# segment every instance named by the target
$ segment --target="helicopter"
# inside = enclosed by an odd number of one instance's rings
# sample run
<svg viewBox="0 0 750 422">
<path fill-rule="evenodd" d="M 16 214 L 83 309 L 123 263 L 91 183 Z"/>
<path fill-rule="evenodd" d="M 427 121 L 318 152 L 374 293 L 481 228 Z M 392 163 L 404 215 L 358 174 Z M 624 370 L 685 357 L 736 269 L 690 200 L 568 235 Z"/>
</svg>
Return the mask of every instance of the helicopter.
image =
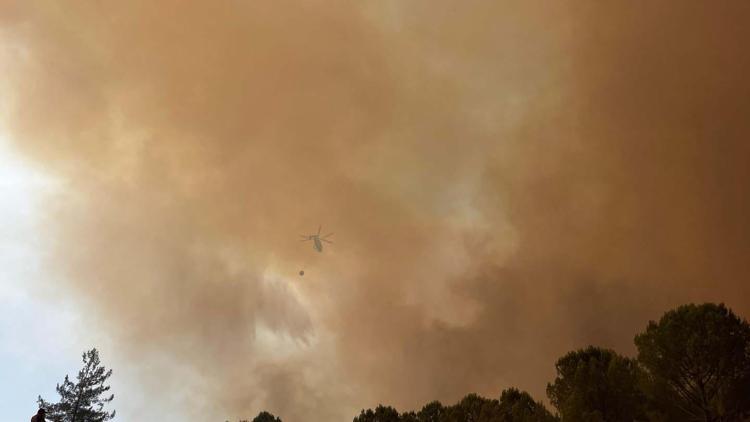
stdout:
<svg viewBox="0 0 750 422">
<path fill-rule="evenodd" d="M 323 226 L 319 226 L 318 232 L 316 234 L 308 235 L 299 235 L 303 238 L 299 241 L 307 241 L 312 240 L 314 249 L 318 251 L 318 252 L 322 252 L 323 248 L 322 242 L 334 243 L 326 238 L 334 234 L 335 233 L 330 233 L 323 236 L 319 235 Z"/>
</svg>

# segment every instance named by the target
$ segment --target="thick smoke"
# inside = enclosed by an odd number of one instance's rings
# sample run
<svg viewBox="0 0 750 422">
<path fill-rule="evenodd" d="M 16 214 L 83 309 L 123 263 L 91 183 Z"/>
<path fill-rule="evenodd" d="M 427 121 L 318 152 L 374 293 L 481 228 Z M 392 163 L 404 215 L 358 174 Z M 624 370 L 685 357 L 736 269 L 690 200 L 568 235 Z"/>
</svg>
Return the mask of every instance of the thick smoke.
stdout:
<svg viewBox="0 0 750 422">
<path fill-rule="evenodd" d="M 750 144 L 750 56 L 744 47 L 750 10 L 747 2 L 603 3 L 396 1 L 328 1 L 220 2 L 5 2 L 0 7 L 5 127 L 19 150 L 39 162 L 65 183 L 63 193 L 49 200 L 47 228 L 54 247 L 50 267 L 64 275 L 64 288 L 99 329 L 111 331 L 118 352 L 132 363 L 142 388 L 156 401 L 168 391 L 182 415 L 194 421 L 249 416 L 265 407 L 289 420 L 345 420 L 380 401 L 411 409 L 435 398 L 450 402 L 471 391 L 494 396 L 509 385 L 527 389 L 539 399 L 552 376 L 554 359 L 570 349 L 593 343 L 632 353 L 632 336 L 661 311 L 684 301 L 724 301 L 741 314 L 750 315 L 748 288 Z M 318 229 L 335 231 L 334 244 L 318 255 L 296 235 Z M 131 419 L 150 420 L 147 408 L 132 411 Z"/>
</svg>

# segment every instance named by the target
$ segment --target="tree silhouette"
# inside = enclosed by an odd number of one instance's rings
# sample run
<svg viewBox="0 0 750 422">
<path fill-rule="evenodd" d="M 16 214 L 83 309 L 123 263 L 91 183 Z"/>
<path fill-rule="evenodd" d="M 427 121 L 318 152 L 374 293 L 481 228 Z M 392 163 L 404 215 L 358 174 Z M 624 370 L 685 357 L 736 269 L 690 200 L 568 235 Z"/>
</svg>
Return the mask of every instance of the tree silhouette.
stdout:
<svg viewBox="0 0 750 422">
<path fill-rule="evenodd" d="M 447 409 L 438 401 L 433 401 L 424 406 L 417 414 L 417 420 L 421 422 L 441 422 L 445 420 L 447 413 Z"/>
<path fill-rule="evenodd" d="M 418 412 L 407 412 L 399 414 L 397 410 L 389 406 L 379 405 L 375 410 L 369 409 L 361 411 L 359 416 L 354 418 L 353 422 L 556 422 L 557 418 L 550 413 L 541 403 L 534 401 L 528 393 L 513 389 L 508 389 L 503 392 L 500 400 L 485 398 L 473 393 L 466 396 L 453 406 L 444 406 L 438 401 L 434 401 L 427 404 Z"/>
<path fill-rule="evenodd" d="M 62 385 L 58 384 L 55 388 L 60 396 L 59 403 L 48 403 L 39 395 L 38 400 L 39 406 L 47 409 L 47 416 L 51 421 L 60 422 L 103 422 L 114 418 L 116 411 L 108 412 L 103 410 L 104 406 L 113 400 L 114 396 L 100 397 L 111 388 L 105 385 L 106 380 L 111 376 L 112 370 L 107 371 L 101 364 L 98 352 L 95 348 L 82 354 L 83 368 L 79 371 L 76 382 L 71 382 L 66 374 Z"/>
<path fill-rule="evenodd" d="M 389 406 L 378 405 L 374 411 L 372 409 L 362 410 L 359 416 L 354 418 L 352 422 L 400 422 L 401 418 L 397 410 Z"/>
<path fill-rule="evenodd" d="M 476 422 L 481 421 L 489 421 L 498 420 L 500 413 L 499 404 L 497 400 L 489 399 L 485 398 L 471 392 L 455 405 L 450 407 L 447 412 L 447 417 L 444 419 L 451 422 L 468 421 Z"/>
<path fill-rule="evenodd" d="M 631 422 L 645 419 L 645 397 L 639 385 L 643 377 L 635 360 L 623 357 L 610 350 L 591 346 L 587 349 L 571 352 L 558 360 L 556 364 L 557 376 L 552 384 L 548 384 L 547 391 L 550 400 L 560 413 L 563 420 L 586 422 Z"/>
<path fill-rule="evenodd" d="M 684 305 L 663 315 L 659 322 L 650 321 L 645 332 L 635 337 L 639 360 L 649 373 L 650 390 L 657 407 L 667 415 L 679 415 L 678 419 L 713 422 L 737 421 L 750 416 L 750 326 L 722 304 L 709 304 L 699 305 Z"/>
<path fill-rule="evenodd" d="M 554 422 L 558 419 L 548 411 L 541 402 L 536 402 L 527 392 L 519 390 L 515 388 L 512 388 L 502 391 L 499 402 L 499 411 L 500 417 L 499 421 L 504 422 Z"/>
<path fill-rule="evenodd" d="M 252 421 L 253 422 L 282 422 L 281 419 L 266 411 L 263 411 L 257 415 Z"/>
</svg>

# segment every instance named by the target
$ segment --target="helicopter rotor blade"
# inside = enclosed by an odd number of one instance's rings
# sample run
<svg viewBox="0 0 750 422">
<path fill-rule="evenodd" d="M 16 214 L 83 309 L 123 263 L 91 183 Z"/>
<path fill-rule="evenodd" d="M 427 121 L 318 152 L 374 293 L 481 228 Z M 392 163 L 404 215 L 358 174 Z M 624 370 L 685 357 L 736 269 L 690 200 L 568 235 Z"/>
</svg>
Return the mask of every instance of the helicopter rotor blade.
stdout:
<svg viewBox="0 0 750 422">
<path fill-rule="evenodd" d="M 326 238 L 334 234 L 333 232 L 328 234 L 327 234 L 323 236 L 320 237 L 322 238 Z"/>
<path fill-rule="evenodd" d="M 332 242 L 332 241 L 325 239 L 321 238 L 320 240 L 324 242 L 331 243 L 331 244 L 335 242 Z"/>
<path fill-rule="evenodd" d="M 320 224 L 319 229 L 317 233 L 317 235 L 321 235 L 320 234 L 322 228 L 322 224 L 321 226 Z"/>
</svg>

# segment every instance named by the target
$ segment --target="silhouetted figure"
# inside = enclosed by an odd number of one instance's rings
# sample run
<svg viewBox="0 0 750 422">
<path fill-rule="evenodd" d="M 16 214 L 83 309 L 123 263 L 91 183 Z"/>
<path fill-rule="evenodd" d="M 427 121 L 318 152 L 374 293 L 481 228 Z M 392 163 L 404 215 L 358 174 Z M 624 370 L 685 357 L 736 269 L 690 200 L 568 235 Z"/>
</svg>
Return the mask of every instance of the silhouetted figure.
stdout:
<svg viewBox="0 0 750 422">
<path fill-rule="evenodd" d="M 37 413 L 38 414 L 34 415 L 31 419 L 31 422 L 44 422 L 46 421 L 45 417 L 46 413 L 45 409 L 41 408 L 40 408 Z"/>
</svg>

